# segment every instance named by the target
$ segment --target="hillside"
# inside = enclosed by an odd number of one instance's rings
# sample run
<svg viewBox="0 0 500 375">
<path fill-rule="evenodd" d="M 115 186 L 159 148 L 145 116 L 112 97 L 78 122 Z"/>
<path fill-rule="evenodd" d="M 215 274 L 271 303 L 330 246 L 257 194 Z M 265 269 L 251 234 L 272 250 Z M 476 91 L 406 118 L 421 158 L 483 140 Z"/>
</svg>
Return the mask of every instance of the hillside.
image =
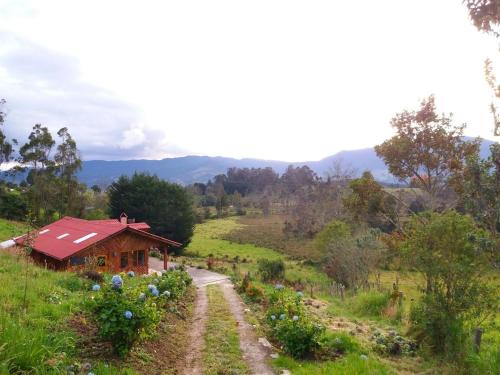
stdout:
<svg viewBox="0 0 500 375">
<path fill-rule="evenodd" d="M 366 169 L 371 170 L 376 179 L 382 182 L 395 182 L 394 178 L 390 175 L 383 161 L 377 157 L 373 148 L 342 151 L 317 161 L 289 162 L 244 158 L 246 159 L 238 159 L 226 157 L 194 156 L 189 156 L 151 160 L 142 159 L 136 160 L 119 160 L 115 161 L 97 160 L 84 161 L 82 170 L 78 174 L 79 180 L 89 186 L 96 184 L 105 187 L 122 175 L 130 175 L 136 172 L 146 172 L 157 175 L 163 179 L 185 185 L 197 182 L 205 182 L 217 175 L 224 173 L 231 167 L 246 168 L 261 168 L 270 167 L 280 174 L 291 164 L 298 166 L 307 165 L 319 175 L 324 176 L 332 167 L 335 161 L 341 161 L 343 165 L 352 168 L 360 175 Z M 484 158 L 489 152 L 489 147 L 494 141 L 484 140 L 481 149 L 481 154 Z M 19 175 L 16 179 L 20 180 L 24 177 Z"/>
</svg>

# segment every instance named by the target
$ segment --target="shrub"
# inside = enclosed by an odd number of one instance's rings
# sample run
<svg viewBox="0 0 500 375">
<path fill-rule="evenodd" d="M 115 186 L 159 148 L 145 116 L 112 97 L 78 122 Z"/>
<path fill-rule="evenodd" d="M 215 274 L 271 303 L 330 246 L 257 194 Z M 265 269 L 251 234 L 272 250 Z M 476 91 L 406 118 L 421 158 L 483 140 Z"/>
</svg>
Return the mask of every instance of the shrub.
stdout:
<svg viewBox="0 0 500 375">
<path fill-rule="evenodd" d="M 443 354 L 453 360 L 463 360 L 470 345 L 470 331 L 473 326 L 489 319 L 498 308 L 498 291 L 493 285 L 489 285 L 485 275 L 490 269 L 489 257 L 494 244 L 485 231 L 477 228 L 471 218 L 452 211 L 442 213 L 426 213 L 413 217 L 406 227 L 407 237 L 403 245 L 404 256 L 409 265 L 424 275 L 427 283 L 426 288 L 417 305 L 413 307 L 410 317 L 412 329 L 420 343 L 427 345 L 434 353 Z"/>
<path fill-rule="evenodd" d="M 188 273 L 182 270 L 178 269 L 171 269 L 162 273 L 161 279 L 159 279 L 157 287 L 160 294 L 168 292 L 170 300 L 176 300 L 180 298 L 185 292 L 187 288 L 192 282 L 192 280 Z"/>
<path fill-rule="evenodd" d="M 293 291 L 278 284 L 269 297 L 269 308 L 267 312 L 267 319 L 273 330 L 273 334 L 276 340 L 282 345 L 284 350 L 291 355 L 297 358 L 301 358 L 309 355 L 320 348 L 320 341 L 325 328 L 313 320 L 306 310 L 302 302 L 302 293 Z"/>
<path fill-rule="evenodd" d="M 372 229 L 354 237 L 348 236 L 341 237 L 336 241 L 332 241 L 327 245 L 324 263 L 325 270 L 328 276 L 332 278 L 338 283 L 345 285 L 347 287 L 357 287 L 367 285 L 370 271 L 375 267 L 381 258 L 383 245 L 379 240 L 380 231 Z"/>
<path fill-rule="evenodd" d="M 324 326 L 321 325 L 314 322 L 306 315 L 300 316 L 295 315 L 295 316 L 278 320 L 274 328 L 274 333 L 277 340 L 281 343 L 284 351 L 297 358 L 302 358 L 312 353 L 321 346 L 320 339 L 325 330 Z"/>
<path fill-rule="evenodd" d="M 244 291 L 245 294 L 251 301 L 261 303 L 264 299 L 264 291 L 262 288 L 251 283 L 249 283 Z"/>
<path fill-rule="evenodd" d="M 111 342 L 114 350 L 119 356 L 124 357 L 129 351 L 132 345 L 142 336 L 146 336 L 153 333 L 160 320 L 160 314 L 154 299 L 148 299 L 144 301 L 139 298 L 140 292 L 136 289 L 118 289 L 107 286 L 97 293 L 92 303 L 92 309 L 99 326 L 99 333 L 101 337 Z"/>
<path fill-rule="evenodd" d="M 258 262 L 258 271 L 261 277 L 262 281 L 266 282 L 283 280 L 285 277 L 285 262 L 281 259 L 272 260 L 264 259 L 260 259 Z"/>
</svg>

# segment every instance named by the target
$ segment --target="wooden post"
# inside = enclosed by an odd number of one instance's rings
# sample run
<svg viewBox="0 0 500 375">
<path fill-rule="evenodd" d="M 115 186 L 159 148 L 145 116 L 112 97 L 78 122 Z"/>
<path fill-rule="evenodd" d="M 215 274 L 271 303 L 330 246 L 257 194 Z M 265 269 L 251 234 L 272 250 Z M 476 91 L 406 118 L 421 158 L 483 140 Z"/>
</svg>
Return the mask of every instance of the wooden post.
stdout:
<svg viewBox="0 0 500 375">
<path fill-rule="evenodd" d="M 168 250 L 167 252 L 168 247 L 165 247 L 164 252 L 164 269 L 167 270 L 168 268 Z"/>
<path fill-rule="evenodd" d="M 344 300 L 344 286 L 342 285 L 341 284 L 340 289 L 341 300 Z"/>
<path fill-rule="evenodd" d="M 474 351 L 479 354 L 480 348 L 482 335 L 483 331 L 481 328 L 477 327 L 474 332 Z"/>
</svg>

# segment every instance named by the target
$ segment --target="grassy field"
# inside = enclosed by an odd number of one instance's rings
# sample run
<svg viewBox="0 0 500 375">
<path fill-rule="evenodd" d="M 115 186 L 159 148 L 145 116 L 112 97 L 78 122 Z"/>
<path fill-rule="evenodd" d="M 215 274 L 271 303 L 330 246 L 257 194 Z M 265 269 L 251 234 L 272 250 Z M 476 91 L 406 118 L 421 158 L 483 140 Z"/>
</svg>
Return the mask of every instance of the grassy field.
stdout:
<svg viewBox="0 0 500 375">
<path fill-rule="evenodd" d="M 188 256 L 188 261 L 194 264 L 206 264 L 203 259 L 212 256 L 217 258 L 220 262 L 221 266 L 226 268 L 229 272 L 231 262 L 235 257 L 239 257 L 239 271 L 243 273 L 248 272 L 255 273 L 257 270 L 257 262 L 261 259 L 283 259 L 286 263 L 286 279 L 291 282 L 301 281 L 305 283 L 313 283 L 319 285 L 325 285 L 329 283 L 327 276 L 312 266 L 304 265 L 302 261 L 294 260 L 275 250 L 251 244 L 241 244 L 222 239 L 224 235 L 234 230 L 241 229 L 244 225 L 237 222 L 237 217 L 233 217 L 224 219 L 212 220 L 196 226 L 193 239 L 186 251 L 185 255 Z M 199 262 L 196 261 L 198 257 Z"/>
<path fill-rule="evenodd" d="M 254 283 L 266 289 L 273 287 L 260 282 L 256 274 L 258 259 L 284 259 L 286 266 L 286 280 L 291 281 L 301 280 L 305 286 L 306 297 L 311 295 L 307 284 L 315 285 L 314 296 L 320 307 L 310 310 L 328 326 L 343 325 L 345 330 L 354 331 L 359 327 L 366 332 L 357 334 L 364 344 L 370 346 L 371 332 L 378 329 L 385 330 L 395 329 L 405 335 L 407 328 L 407 315 L 410 307 L 421 295 L 420 291 L 424 284 L 422 279 L 418 274 L 410 272 L 380 271 L 380 285 L 382 292 L 373 290 L 355 294 L 348 292 L 343 300 L 337 295 L 329 292 L 330 279 L 318 268 L 304 264 L 293 255 L 289 256 L 283 248 L 278 250 L 256 244 L 266 242 L 258 238 L 257 225 L 250 229 L 251 236 L 244 231 L 249 222 L 245 219 L 232 217 L 223 219 L 213 220 L 197 225 L 193 239 L 187 250 L 188 257 L 183 260 L 194 265 L 207 266 L 206 258 L 210 256 L 217 258 L 216 265 L 219 271 L 230 274 L 234 271 L 231 267 L 233 257 L 239 257 L 238 273 L 251 272 L 256 279 Z M 348 355 L 340 361 L 296 361 L 284 355 L 274 361 L 274 366 L 279 369 L 284 368 L 291 370 L 293 374 L 327 374 L 331 373 L 348 374 L 384 374 L 399 373 L 452 374 L 461 371 L 433 357 L 419 358 L 378 358 L 374 353 L 375 361 L 370 355 L 368 361 L 360 358 L 359 353 Z M 500 333 L 498 329 L 499 319 L 497 315 L 497 326 L 486 326 L 483 338 L 483 344 L 480 355 L 475 358 L 474 374 L 494 374 L 500 363 Z M 388 291 L 392 290 L 393 283 L 397 283 L 404 296 L 403 310 L 400 316 L 389 316 L 385 314 L 388 298 Z M 243 238 L 252 238 L 252 243 L 245 243 Z M 236 243 L 227 238 L 238 238 Z M 496 283 L 500 280 L 495 273 Z M 370 281 L 375 282 L 374 275 Z"/>
<path fill-rule="evenodd" d="M 26 263 L 23 257 L 19 257 L 8 254 L 0 254 L 0 298 L 2 302 L 0 306 L 0 373 L 33 373 L 40 374 L 59 373 L 74 361 L 73 357 L 76 353 L 75 336 L 72 330 L 67 327 L 68 319 L 75 313 L 82 310 L 81 303 L 89 289 L 87 283 L 82 279 L 71 273 L 53 272 Z M 98 374 L 118 374 L 117 370 L 111 366 L 106 366 L 96 361 L 95 366 L 103 368 Z"/>
<path fill-rule="evenodd" d="M 0 241 L 4 241 L 13 237 L 18 236 L 26 232 L 26 225 L 23 223 L 11 221 L 3 219 L 0 218 Z"/>
<path fill-rule="evenodd" d="M 205 347 L 203 353 L 204 374 L 209 375 L 229 374 L 238 375 L 244 375 L 250 373 L 247 365 L 242 357 L 242 353 L 240 349 L 238 332 L 236 328 L 236 321 L 230 311 L 228 304 L 224 297 L 219 285 L 212 285 L 207 287 L 208 299 L 208 319 L 206 331 L 204 336 L 205 342 Z"/>
</svg>

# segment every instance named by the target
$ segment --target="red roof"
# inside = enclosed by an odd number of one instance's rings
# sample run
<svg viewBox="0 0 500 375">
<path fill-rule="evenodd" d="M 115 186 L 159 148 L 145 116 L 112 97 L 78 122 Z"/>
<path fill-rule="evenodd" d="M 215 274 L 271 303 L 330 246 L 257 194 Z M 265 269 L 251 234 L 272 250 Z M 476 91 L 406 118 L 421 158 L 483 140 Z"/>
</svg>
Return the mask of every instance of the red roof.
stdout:
<svg viewBox="0 0 500 375">
<path fill-rule="evenodd" d="M 155 240 L 164 244 L 179 247 L 180 243 L 143 231 L 150 228 L 148 224 L 144 223 L 139 223 L 123 224 L 117 220 L 86 220 L 69 217 L 65 217 L 40 229 L 39 229 L 32 248 L 37 251 L 45 254 L 57 259 L 62 260 L 123 231 L 129 231 L 148 238 Z M 24 241 L 25 236 L 14 239 L 17 244 L 22 245 Z"/>
</svg>

